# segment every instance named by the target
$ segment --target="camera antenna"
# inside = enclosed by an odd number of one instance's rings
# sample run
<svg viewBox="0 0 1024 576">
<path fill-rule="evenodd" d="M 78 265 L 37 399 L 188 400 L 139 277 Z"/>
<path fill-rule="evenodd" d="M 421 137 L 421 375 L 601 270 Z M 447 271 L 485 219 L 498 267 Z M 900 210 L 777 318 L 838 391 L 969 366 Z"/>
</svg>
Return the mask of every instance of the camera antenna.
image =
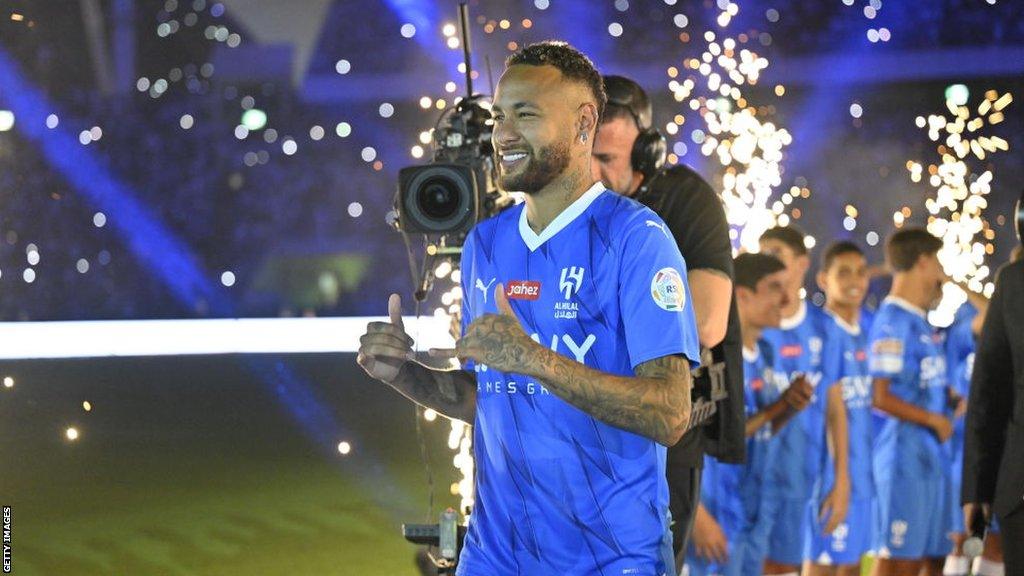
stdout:
<svg viewBox="0 0 1024 576">
<path fill-rule="evenodd" d="M 491 63 L 489 55 L 485 55 L 485 61 L 488 75 L 490 94 L 493 95 L 495 91 L 494 88 L 494 83 Z"/>
<path fill-rule="evenodd" d="M 459 13 L 465 69 L 465 77 L 467 93 L 467 98 L 472 98 L 473 94 L 472 76 L 471 55 L 468 6 L 466 2 L 459 2 Z"/>
</svg>

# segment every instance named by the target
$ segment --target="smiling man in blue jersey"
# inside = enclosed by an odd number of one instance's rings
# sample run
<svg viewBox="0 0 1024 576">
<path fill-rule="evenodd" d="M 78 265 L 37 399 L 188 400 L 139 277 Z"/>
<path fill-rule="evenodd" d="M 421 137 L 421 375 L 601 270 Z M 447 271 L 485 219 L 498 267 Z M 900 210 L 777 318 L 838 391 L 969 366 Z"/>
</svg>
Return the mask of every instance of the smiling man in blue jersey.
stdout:
<svg viewBox="0 0 1024 576">
<path fill-rule="evenodd" d="M 740 254 L 734 263 L 737 308 L 741 327 L 744 364 L 744 404 L 746 413 L 747 461 L 743 464 L 726 464 L 706 455 L 701 486 L 701 502 L 697 509 L 693 541 L 686 560 L 689 576 L 737 575 L 760 574 L 767 534 L 758 532 L 761 525 L 758 520 L 765 512 L 765 491 L 769 489 L 764 476 L 770 457 L 769 438 L 810 401 L 810 390 L 806 382 L 790 387 L 780 395 L 772 385 L 772 350 L 760 337 L 765 328 L 778 327 L 788 298 L 785 286 L 785 265 L 775 257 L 764 254 Z"/>
<path fill-rule="evenodd" d="M 948 406 L 947 373 L 942 337 L 927 320 L 927 310 L 936 304 L 941 296 L 945 275 L 937 258 L 942 242 L 922 228 L 909 228 L 892 233 L 886 244 L 886 260 L 893 273 L 893 286 L 875 316 L 869 339 L 869 361 L 873 384 L 873 406 L 888 415 L 877 435 L 874 454 L 874 469 L 879 501 L 876 576 L 897 575 L 940 574 L 943 559 L 949 550 L 948 468 L 951 455 L 948 440 L 952 433 L 951 411 Z"/>
<path fill-rule="evenodd" d="M 436 371 L 408 359 L 411 341 L 400 328 L 400 301 L 392 295 L 392 322 L 371 325 L 360 352 L 363 368 L 419 403 L 474 424 L 476 500 L 457 571 L 458 575 L 660 576 L 672 570 L 664 447 L 678 441 L 689 419 L 691 386 L 690 366 L 699 360 L 696 326 L 686 282 L 686 268 L 675 242 L 653 211 L 628 198 L 609 192 L 590 176 L 591 147 L 605 99 L 601 77 L 587 57 L 562 42 L 542 42 L 513 53 L 498 84 L 492 109 L 493 137 L 500 187 L 525 194 L 525 202 L 478 224 L 467 237 L 462 254 L 463 330 L 454 350 L 432 350 L 434 356 L 462 359 L 463 370 Z"/>
<path fill-rule="evenodd" d="M 805 576 L 858 576 L 861 556 L 872 548 L 873 542 L 872 522 L 875 492 L 871 451 L 872 440 L 871 381 L 867 358 L 867 334 L 861 330 L 860 309 L 867 292 L 869 278 L 866 259 L 860 247 L 850 241 L 837 241 L 823 251 L 817 282 L 826 297 L 823 327 L 822 381 L 838 384 L 829 389 L 827 401 L 827 417 L 836 433 L 824 456 L 819 504 L 810 508 L 811 520 L 805 551 Z M 841 508 L 848 501 L 848 509 Z"/>
<path fill-rule="evenodd" d="M 768 481 L 772 486 L 771 498 L 778 499 L 772 506 L 777 512 L 772 524 L 764 571 L 768 574 L 798 574 L 804 559 L 804 542 L 809 526 L 808 508 L 820 488 L 821 463 L 825 448 L 827 390 L 834 382 L 822 383 L 821 363 L 823 343 L 821 329 L 824 320 L 822 310 L 804 299 L 804 284 L 810 261 L 804 233 L 795 226 L 779 226 L 765 231 L 759 241 L 761 251 L 778 257 L 786 266 L 786 283 L 789 299 L 780 328 L 765 331 L 764 337 L 774 350 L 775 386 L 783 390 L 800 377 L 806 380 L 814 391 L 810 405 L 771 441 L 778 446 L 767 473 Z"/>
</svg>

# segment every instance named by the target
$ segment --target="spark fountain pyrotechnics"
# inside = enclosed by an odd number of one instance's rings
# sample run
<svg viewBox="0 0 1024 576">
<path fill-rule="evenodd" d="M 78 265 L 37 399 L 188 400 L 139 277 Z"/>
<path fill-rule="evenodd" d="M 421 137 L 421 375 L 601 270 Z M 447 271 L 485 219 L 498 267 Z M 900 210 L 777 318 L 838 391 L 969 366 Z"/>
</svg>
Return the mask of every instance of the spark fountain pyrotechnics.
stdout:
<svg viewBox="0 0 1024 576">
<path fill-rule="evenodd" d="M 989 296 L 994 289 L 991 267 L 986 264 L 986 259 L 994 253 L 995 232 L 984 214 L 994 175 L 990 166 L 985 164 L 986 158 L 1009 149 L 1008 141 L 998 136 L 985 134 L 984 129 L 998 124 L 1004 120 L 1004 109 L 1014 100 L 1011 93 L 999 94 L 994 90 L 988 90 L 975 109 L 968 106 L 969 92 L 964 85 L 952 85 L 946 92 L 946 109 L 943 113 L 917 117 L 916 126 L 927 131 L 929 140 L 938 143 L 935 149 L 937 159 L 926 164 L 909 159 L 906 165 L 913 183 L 925 181 L 934 194 L 924 202 L 928 215 L 928 230 L 944 240 L 939 258 L 946 272 L 957 285 L 947 284 L 942 302 L 933 315 L 935 323 L 946 324 L 952 321 L 952 314 L 967 297 L 958 286 Z M 901 225 L 906 215 L 899 212 L 894 215 L 895 224 Z"/>
<path fill-rule="evenodd" d="M 734 247 L 757 251 L 757 240 L 762 232 L 776 224 L 787 224 L 791 217 L 784 212 L 795 198 L 808 196 L 810 191 L 796 187 L 796 193 L 773 202 L 774 191 L 782 184 L 783 149 L 792 143 L 792 136 L 788 131 L 766 118 L 766 109 L 760 110 L 745 98 L 742 87 L 757 85 L 761 73 L 770 65 L 768 59 L 743 46 L 750 40 L 745 33 L 735 38 L 725 35 L 724 30 L 740 9 L 735 2 L 719 2 L 720 13 L 716 21 L 722 31 L 704 31 L 705 48 L 700 57 L 684 58 L 682 69 L 692 71 L 682 82 L 677 79 L 681 72 L 675 67 L 668 68 L 669 87 L 676 101 L 683 102 L 704 121 L 707 130 L 693 129 L 691 138 L 705 156 L 714 156 L 723 167 L 722 194 L 732 231 Z M 676 134 L 685 119 L 681 114 L 665 127 L 668 134 Z M 777 96 L 784 94 L 785 88 L 780 85 L 774 90 Z"/>
</svg>

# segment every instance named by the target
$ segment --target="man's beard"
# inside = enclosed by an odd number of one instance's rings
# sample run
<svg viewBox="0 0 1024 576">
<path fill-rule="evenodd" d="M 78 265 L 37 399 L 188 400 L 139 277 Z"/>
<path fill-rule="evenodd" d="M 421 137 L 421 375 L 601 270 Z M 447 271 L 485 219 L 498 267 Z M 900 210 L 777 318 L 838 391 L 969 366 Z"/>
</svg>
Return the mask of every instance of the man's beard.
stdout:
<svg viewBox="0 0 1024 576">
<path fill-rule="evenodd" d="M 499 184 L 503 190 L 521 192 L 531 195 L 537 193 L 564 172 L 569 163 L 569 155 L 570 147 L 568 141 L 561 141 L 539 149 L 538 154 L 530 154 L 526 160 L 527 166 L 515 175 L 500 175 Z"/>
</svg>

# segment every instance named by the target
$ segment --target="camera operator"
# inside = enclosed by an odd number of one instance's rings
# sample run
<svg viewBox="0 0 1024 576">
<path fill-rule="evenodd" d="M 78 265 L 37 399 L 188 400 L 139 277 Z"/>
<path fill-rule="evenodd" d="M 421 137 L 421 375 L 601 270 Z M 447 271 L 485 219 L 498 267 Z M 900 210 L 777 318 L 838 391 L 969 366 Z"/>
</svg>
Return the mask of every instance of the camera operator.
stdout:
<svg viewBox="0 0 1024 576">
<path fill-rule="evenodd" d="M 1010 543 L 1003 550 L 1006 574 L 1024 574 L 1024 548 L 1012 544 L 1024 542 L 1024 331 L 1020 327 L 1024 319 L 1024 261 L 1016 260 L 1000 269 L 977 346 L 967 412 L 964 463 L 961 497 L 967 527 L 977 526 L 978 514 L 988 523 L 993 513 L 998 520 L 1004 543 Z M 1024 194 L 1016 206 L 1016 226 L 1019 239 L 1024 243 Z"/>
<path fill-rule="evenodd" d="M 666 152 L 665 138 L 652 126 L 652 109 L 648 96 L 636 82 L 621 76 L 604 76 L 604 84 L 608 99 L 594 145 L 592 166 L 594 174 L 612 191 L 631 197 L 654 210 L 665 222 L 687 264 L 687 278 L 691 288 L 701 349 L 710 349 L 713 363 L 724 363 L 727 398 L 716 403 L 716 417 L 698 431 L 690 433 L 668 451 L 667 467 L 677 572 L 681 567 L 699 496 L 704 451 L 725 463 L 742 463 L 745 456 L 744 432 L 743 377 L 740 330 L 733 294 L 733 263 L 728 224 L 720 197 L 700 176 L 686 166 L 664 167 Z M 701 381 L 695 380 L 695 391 Z"/>
</svg>

